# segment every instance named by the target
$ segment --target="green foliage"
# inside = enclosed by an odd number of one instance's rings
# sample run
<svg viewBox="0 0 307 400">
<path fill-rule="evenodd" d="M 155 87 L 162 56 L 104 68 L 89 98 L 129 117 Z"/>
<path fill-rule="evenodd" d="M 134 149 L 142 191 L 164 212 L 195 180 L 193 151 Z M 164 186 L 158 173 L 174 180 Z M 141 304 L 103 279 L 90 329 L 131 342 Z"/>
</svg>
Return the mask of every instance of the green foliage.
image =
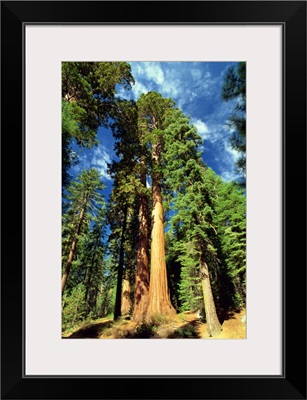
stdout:
<svg viewBox="0 0 307 400">
<path fill-rule="evenodd" d="M 188 338 L 197 338 L 198 336 L 198 334 L 196 328 L 193 324 L 188 324 L 184 326 L 179 328 L 173 332 L 167 337 L 169 338 L 173 338 L 177 339 L 184 338 L 190 339 Z"/>
<path fill-rule="evenodd" d="M 235 101 L 234 110 L 228 121 L 229 127 L 234 131 L 230 139 L 231 146 L 236 150 L 242 153 L 236 163 L 237 170 L 241 172 L 244 178 L 243 183 L 245 182 L 246 166 L 246 62 L 239 62 L 236 67 L 230 67 L 227 71 L 222 89 L 222 99 L 227 102 L 230 101 Z"/>
<path fill-rule="evenodd" d="M 126 338 L 136 338 L 134 339 L 143 338 L 149 338 L 153 336 L 154 336 L 155 332 L 154 331 L 153 326 L 147 323 L 142 323 L 141 325 L 137 326 L 136 330 L 132 333 L 130 332 L 129 331 L 125 337 Z"/>
<path fill-rule="evenodd" d="M 94 318 L 110 315 L 113 311 L 120 292 L 122 274 L 128 271 L 132 278 L 135 273 L 138 234 L 138 215 L 140 200 L 146 198 L 149 217 L 151 208 L 149 203 L 151 189 L 146 187 L 146 180 L 156 180 L 161 188 L 165 215 L 167 272 L 172 301 L 178 311 L 203 310 L 203 297 L 200 270 L 200 260 L 205 259 L 208 266 L 214 300 L 217 308 L 244 307 L 246 294 L 246 203 L 244 193 L 237 185 L 225 182 L 203 163 L 199 149 L 202 144 L 202 139 L 188 118 L 177 108 L 172 100 L 154 92 L 143 94 L 137 102 L 122 100 L 116 95 L 116 85 L 121 84 L 128 89 L 133 80 L 130 74 L 130 66 L 125 63 L 82 63 L 62 63 L 63 91 L 62 111 L 63 177 L 71 165 L 77 163 L 77 155 L 72 150 L 73 142 L 82 147 L 93 147 L 96 143 L 96 133 L 99 126 L 110 126 L 115 139 L 115 151 L 118 159 L 109 166 L 109 172 L 113 179 L 113 187 L 107 207 L 101 193 L 104 188 L 96 169 L 85 170 L 70 184 L 63 178 L 63 183 L 67 184 L 63 204 L 62 247 L 63 267 L 67 260 L 73 239 L 77 236 L 77 246 L 68 282 L 63 295 L 63 328 L 69 328 L 89 316 Z M 232 68 L 227 75 L 223 89 L 224 100 L 238 102 L 229 122 L 237 131 L 232 140 L 232 146 L 243 153 L 239 161 L 241 170 L 245 169 L 245 64 L 239 64 L 237 68 Z M 156 335 L 160 327 L 171 323 L 163 316 L 157 315 L 148 323 L 140 325 L 135 332 L 117 333 L 123 337 L 151 337 Z M 172 333 L 165 328 L 165 337 L 197 337 L 194 325 L 188 324 Z M 82 209 L 84 213 L 82 224 L 77 232 Z M 107 241 L 106 236 L 106 223 L 111 232 Z M 151 223 L 148 217 L 148 232 Z"/>
<path fill-rule="evenodd" d="M 62 183 L 65 188 L 68 184 L 70 179 L 68 169 L 77 162 L 77 156 L 72 149 L 72 144 L 75 139 L 78 146 L 90 148 L 97 143 L 96 135 L 99 126 L 107 126 L 109 118 L 116 118 L 117 102 L 120 100 L 116 97 L 118 85 L 122 85 L 126 89 L 130 89 L 131 85 L 134 81 L 130 69 L 130 64 L 123 62 L 62 62 Z"/>
<path fill-rule="evenodd" d="M 78 323 L 84 319 L 86 314 L 85 291 L 85 286 L 81 283 L 72 289 L 70 295 L 64 293 L 62 300 L 62 326 L 63 330 L 65 330 L 74 327 Z"/>
<path fill-rule="evenodd" d="M 66 289 L 69 293 L 72 288 L 80 283 L 85 283 L 88 269 L 91 268 L 97 269 L 92 265 L 97 263 L 99 259 L 104 253 L 103 236 L 105 233 L 105 202 L 101 192 L 105 188 L 96 169 L 83 170 L 74 182 L 72 182 L 67 189 L 63 204 L 62 227 L 62 264 L 64 269 L 75 238 L 77 239 L 73 262 L 69 278 L 67 282 Z"/>
<path fill-rule="evenodd" d="M 236 307 L 241 308 L 245 304 L 246 290 L 246 199 L 242 190 L 237 184 L 223 182 L 220 178 L 216 178 L 216 193 L 215 206 L 216 212 L 214 222 L 219 235 L 222 253 L 226 267 L 226 272 L 233 285 L 233 292 L 232 296 L 233 302 Z"/>
</svg>

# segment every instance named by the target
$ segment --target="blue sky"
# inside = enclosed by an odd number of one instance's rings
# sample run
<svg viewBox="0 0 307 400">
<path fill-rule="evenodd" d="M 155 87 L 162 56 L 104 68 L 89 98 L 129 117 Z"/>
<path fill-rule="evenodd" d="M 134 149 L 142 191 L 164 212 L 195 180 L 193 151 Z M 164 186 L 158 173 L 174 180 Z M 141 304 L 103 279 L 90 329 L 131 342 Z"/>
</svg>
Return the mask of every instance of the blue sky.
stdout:
<svg viewBox="0 0 307 400">
<path fill-rule="evenodd" d="M 231 134 L 226 122 L 234 110 L 234 103 L 221 101 L 221 91 L 224 78 L 227 68 L 237 63 L 221 62 L 130 62 L 131 68 L 135 81 L 130 92 L 125 91 L 122 87 L 118 87 L 118 95 L 124 98 L 137 100 L 141 94 L 151 91 L 157 91 L 165 97 L 172 98 L 181 111 L 191 118 L 191 122 L 203 139 L 203 158 L 206 164 L 226 181 L 234 180 L 239 178 L 234 169 L 234 164 L 238 156 L 237 152 L 231 148 L 228 140 Z M 101 173 L 103 182 L 107 185 L 106 194 L 109 194 L 112 184 L 111 178 L 107 175 L 107 163 L 111 162 L 114 157 L 113 145 L 114 141 L 111 131 L 100 128 L 98 132 L 99 145 L 92 150 L 80 149 L 75 149 L 79 155 L 80 163 L 70 169 L 69 173 L 74 176 L 79 174 L 82 169 L 93 167 L 97 168 Z"/>
</svg>

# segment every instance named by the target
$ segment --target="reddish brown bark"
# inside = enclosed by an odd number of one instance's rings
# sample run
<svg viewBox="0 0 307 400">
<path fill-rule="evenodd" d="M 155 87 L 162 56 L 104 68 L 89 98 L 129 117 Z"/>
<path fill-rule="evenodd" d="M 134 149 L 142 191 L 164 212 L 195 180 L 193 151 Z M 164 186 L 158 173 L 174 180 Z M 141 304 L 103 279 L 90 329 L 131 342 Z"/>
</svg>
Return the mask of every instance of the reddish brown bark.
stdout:
<svg viewBox="0 0 307 400">
<path fill-rule="evenodd" d="M 63 274 L 61 283 L 62 293 L 63 293 L 68 277 L 71 267 L 74 256 L 76 249 L 78 236 L 80 233 L 85 213 L 87 201 L 87 199 L 85 199 L 84 204 L 82 208 L 80 213 L 78 225 L 76 231 L 72 244 L 67 263 L 66 264 L 65 270 Z"/>
<path fill-rule="evenodd" d="M 160 174 L 156 171 L 154 171 L 152 177 L 152 211 L 151 252 L 150 276 L 149 297 L 149 304 L 147 312 L 147 319 L 150 320 L 150 318 L 158 314 L 169 315 L 174 315 L 176 312 L 171 303 L 168 287 L 165 254 L 164 218 L 163 211 L 161 188 L 160 179 L 161 179 Z M 153 166 L 158 165 L 158 145 L 154 144 L 152 150 Z"/>
<path fill-rule="evenodd" d="M 134 310 L 132 319 L 137 322 L 143 322 L 145 319 L 148 306 L 149 294 L 149 283 L 148 260 L 148 205 L 146 196 L 141 196 L 140 200 L 139 217 L 138 215 L 139 223 L 138 242 L 136 266 L 135 288 L 134 301 Z M 146 176 L 144 173 L 141 179 L 141 181 L 144 187 L 146 187 Z"/>
<path fill-rule="evenodd" d="M 222 328 L 217 316 L 215 305 L 212 292 L 209 273 L 207 264 L 201 256 L 200 261 L 201 273 L 203 293 L 204 301 L 204 305 L 206 317 L 207 327 L 208 333 L 210 337 L 218 336 L 222 329 Z"/>
</svg>

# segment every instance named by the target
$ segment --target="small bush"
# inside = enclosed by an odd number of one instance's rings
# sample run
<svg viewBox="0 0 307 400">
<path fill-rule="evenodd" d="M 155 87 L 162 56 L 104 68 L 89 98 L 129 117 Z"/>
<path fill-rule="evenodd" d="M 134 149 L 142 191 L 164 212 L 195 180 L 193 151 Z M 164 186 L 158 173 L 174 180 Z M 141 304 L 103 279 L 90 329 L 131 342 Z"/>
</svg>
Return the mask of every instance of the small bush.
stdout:
<svg viewBox="0 0 307 400">
<path fill-rule="evenodd" d="M 173 332 L 167 337 L 169 338 L 193 338 L 198 337 L 195 326 L 194 326 L 190 324 L 179 328 Z"/>
<path fill-rule="evenodd" d="M 69 296 L 65 295 L 63 296 L 62 311 L 62 327 L 65 331 L 65 329 L 69 329 L 75 326 L 79 322 L 85 319 L 86 313 L 85 292 L 85 288 L 83 284 L 79 284 L 74 288 Z"/>
</svg>

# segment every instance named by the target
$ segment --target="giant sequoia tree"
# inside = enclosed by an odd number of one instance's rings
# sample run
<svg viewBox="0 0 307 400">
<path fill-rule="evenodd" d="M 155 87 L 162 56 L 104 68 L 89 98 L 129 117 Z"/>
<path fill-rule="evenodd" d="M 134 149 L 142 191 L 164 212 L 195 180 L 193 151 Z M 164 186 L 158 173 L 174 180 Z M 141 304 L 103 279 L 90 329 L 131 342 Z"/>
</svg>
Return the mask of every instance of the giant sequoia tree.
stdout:
<svg viewBox="0 0 307 400">
<path fill-rule="evenodd" d="M 151 237 L 150 272 L 149 297 L 149 301 L 146 318 L 149 319 L 157 314 L 172 315 L 175 311 L 171 303 L 167 279 L 165 248 L 164 223 L 164 217 L 162 193 L 163 172 L 161 162 L 161 155 L 164 143 L 163 133 L 165 128 L 164 123 L 167 112 L 174 107 L 174 102 L 170 99 L 163 98 L 160 94 L 153 92 L 141 96 L 138 102 L 138 107 L 139 117 L 146 133 L 147 140 L 151 155 L 149 169 L 151 177 L 152 191 Z"/>
<path fill-rule="evenodd" d="M 218 336 L 221 330 L 220 312 L 234 307 L 239 309 L 245 306 L 246 286 L 246 223 L 245 197 L 238 185 L 225 182 L 203 163 L 203 155 L 199 150 L 203 142 L 189 118 L 175 106 L 174 101 L 155 92 L 143 93 L 137 102 L 120 98 L 115 90 L 119 83 L 128 89 L 133 81 L 128 63 L 93 63 L 77 62 L 62 64 L 63 91 L 62 96 L 63 168 L 64 200 L 63 205 L 62 287 L 64 325 L 68 326 L 87 317 L 103 316 L 113 312 L 115 320 L 123 316 L 130 317 L 144 329 L 157 315 L 172 316 L 178 311 L 204 310 L 209 336 Z M 78 147 L 91 147 L 97 143 L 97 130 L 99 126 L 110 127 L 115 141 L 113 161 L 108 165 L 108 172 L 112 180 L 112 189 L 106 205 L 101 192 L 104 188 L 96 169 L 85 170 L 68 185 L 68 169 L 77 159 Z M 238 103 L 230 122 L 236 130 L 237 138 L 233 145 L 244 153 L 245 65 L 240 64 L 238 70 L 230 69 L 223 90 L 225 100 L 236 99 Z"/>
</svg>

